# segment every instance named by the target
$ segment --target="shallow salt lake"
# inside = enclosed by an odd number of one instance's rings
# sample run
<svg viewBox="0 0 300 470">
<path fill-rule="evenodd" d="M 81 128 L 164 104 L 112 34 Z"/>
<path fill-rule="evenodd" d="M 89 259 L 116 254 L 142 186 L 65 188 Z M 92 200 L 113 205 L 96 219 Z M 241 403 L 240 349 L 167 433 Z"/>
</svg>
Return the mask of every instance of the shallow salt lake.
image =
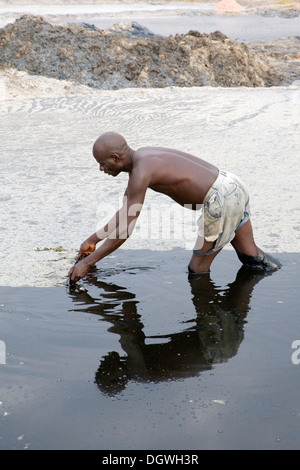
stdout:
<svg viewBox="0 0 300 470">
<path fill-rule="evenodd" d="M 176 16 L 176 14 L 168 16 L 154 16 L 150 14 L 139 17 L 135 15 L 129 15 L 118 18 L 97 17 L 92 15 L 84 19 L 81 16 L 68 19 L 69 22 L 80 22 L 84 20 L 100 29 L 104 29 L 112 27 L 115 23 L 136 21 L 154 33 L 166 36 L 177 34 L 185 34 L 192 30 L 196 30 L 202 33 L 210 34 L 216 31 L 220 31 L 232 40 L 248 43 L 252 41 L 265 40 L 274 40 L 286 37 L 299 37 L 300 25 L 300 17 L 289 18 L 275 17 L 266 17 L 258 15 L 232 16 L 195 16 L 192 12 L 186 15 Z"/>
<path fill-rule="evenodd" d="M 66 287 L 0 287 L 0 341 L 6 345 L 6 361 L 0 365 L 0 449 L 97 449 L 102 450 L 177 449 L 299 449 L 300 411 L 299 392 L 300 345 L 298 284 L 300 265 L 299 253 L 277 255 L 284 267 L 271 276 L 250 275 L 242 270 L 236 256 L 227 250 L 217 258 L 210 277 L 188 279 L 185 271 L 186 251 L 179 248 L 168 253 L 145 250 L 122 250 L 118 259 L 110 258 L 110 268 L 92 272 L 76 291 L 69 292 Z"/>
<path fill-rule="evenodd" d="M 84 21 L 89 18 L 95 18 L 99 19 L 111 16 L 115 18 L 122 15 L 129 16 L 140 16 L 145 17 L 155 15 L 168 15 L 171 10 L 176 15 L 184 14 L 187 12 L 204 12 L 212 9 L 214 5 L 210 3 L 190 3 L 182 2 L 159 4 L 143 2 L 133 3 L 119 3 L 91 4 L 64 4 L 24 5 L 20 5 L 11 1 L 11 5 L 0 6 L 0 26 L 2 27 L 9 22 L 13 22 L 17 18 L 25 14 L 30 14 L 42 16 L 48 16 L 53 19 L 77 21 Z"/>
<path fill-rule="evenodd" d="M 299 87 L 265 89 L 210 89 L 124 90 L 93 95 L 0 102 L 1 198 L 0 245 L 2 256 L 0 279 L 0 449 L 299 449 L 300 419 L 298 345 L 299 338 L 299 199 L 298 195 L 299 133 Z M 282 268 L 271 276 L 250 275 L 243 270 L 233 250 L 227 248 L 215 259 L 210 278 L 189 279 L 186 272 L 192 239 L 183 222 L 187 221 L 193 232 L 193 220 L 180 213 L 167 198 L 149 191 L 136 233 L 121 249 L 102 262 L 74 292 L 67 289 L 65 276 L 80 244 L 119 205 L 128 177 L 111 178 L 100 174 L 91 154 L 92 144 L 100 133 L 111 129 L 121 132 L 133 148 L 148 145 L 172 146 L 194 153 L 242 177 L 250 189 L 253 222 L 257 244 L 280 260 Z M 166 230 L 170 215 L 176 221 Z"/>
<path fill-rule="evenodd" d="M 300 16 L 293 16 L 289 17 L 261 15 L 249 12 L 238 15 L 218 15 L 212 14 L 216 3 L 178 2 L 171 2 L 159 4 L 143 3 L 125 3 L 77 5 L 46 5 L 15 5 L 13 1 L 10 6 L 0 6 L 0 28 L 9 23 L 13 23 L 16 19 L 25 14 L 31 14 L 45 17 L 52 21 L 56 21 L 68 23 L 87 23 L 95 25 L 99 29 L 111 28 L 115 23 L 136 21 L 154 33 L 166 36 L 177 34 L 185 34 L 192 30 L 197 30 L 202 33 L 208 34 L 216 31 L 220 31 L 231 39 L 247 43 L 252 41 L 276 39 L 284 37 L 298 37 L 300 29 Z"/>
</svg>

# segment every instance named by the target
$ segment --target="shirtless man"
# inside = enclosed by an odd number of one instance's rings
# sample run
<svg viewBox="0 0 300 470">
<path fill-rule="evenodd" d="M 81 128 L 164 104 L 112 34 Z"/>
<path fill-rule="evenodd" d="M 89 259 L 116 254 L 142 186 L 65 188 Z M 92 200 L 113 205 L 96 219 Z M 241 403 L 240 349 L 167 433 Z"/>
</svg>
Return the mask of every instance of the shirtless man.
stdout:
<svg viewBox="0 0 300 470">
<path fill-rule="evenodd" d="M 275 270 L 280 266 L 264 254 L 256 245 L 254 241 L 249 209 L 249 198 L 247 190 L 241 180 L 234 175 L 220 170 L 213 165 L 195 156 L 173 149 L 157 147 L 144 147 L 137 150 L 131 149 L 121 135 L 114 132 L 106 132 L 97 139 L 93 147 L 93 155 L 99 165 L 99 170 L 114 177 L 123 171 L 129 174 L 128 185 L 125 192 L 123 206 L 104 227 L 93 234 L 81 244 L 78 257 L 83 259 L 73 266 L 69 272 L 71 282 L 76 282 L 85 276 L 93 265 L 120 247 L 131 234 L 142 207 L 148 188 L 167 195 L 182 206 L 189 205 L 190 209 L 197 210 L 203 203 L 203 211 L 200 217 L 204 217 L 204 241 L 202 236 L 200 244 L 196 243 L 188 268 L 191 274 L 209 272 L 212 261 L 227 243 L 231 243 L 242 263 L 263 270 Z M 100 240 L 104 242 L 96 250 L 96 245 Z"/>
</svg>

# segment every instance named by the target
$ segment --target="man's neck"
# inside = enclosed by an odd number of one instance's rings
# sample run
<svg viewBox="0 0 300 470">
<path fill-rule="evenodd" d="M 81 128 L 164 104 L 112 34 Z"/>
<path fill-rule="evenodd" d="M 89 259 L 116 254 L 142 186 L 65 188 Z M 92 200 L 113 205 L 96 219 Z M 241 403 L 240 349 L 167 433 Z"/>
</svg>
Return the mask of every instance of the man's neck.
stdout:
<svg viewBox="0 0 300 470">
<path fill-rule="evenodd" d="M 131 173 L 133 166 L 134 157 L 135 151 L 131 149 L 130 149 L 127 154 L 126 157 L 123 171 L 129 173 Z"/>
</svg>

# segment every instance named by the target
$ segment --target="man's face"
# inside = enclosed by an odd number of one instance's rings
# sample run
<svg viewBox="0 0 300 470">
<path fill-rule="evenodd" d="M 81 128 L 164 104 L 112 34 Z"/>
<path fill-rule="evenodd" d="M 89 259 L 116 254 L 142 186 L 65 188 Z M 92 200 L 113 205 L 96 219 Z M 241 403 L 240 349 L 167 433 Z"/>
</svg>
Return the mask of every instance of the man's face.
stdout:
<svg viewBox="0 0 300 470">
<path fill-rule="evenodd" d="M 97 159 L 96 159 L 99 164 L 99 170 L 102 171 L 107 174 L 115 177 L 116 176 L 120 173 L 119 162 L 117 158 L 118 157 L 110 156 L 105 158 L 103 157 L 100 162 L 97 157 Z"/>
</svg>

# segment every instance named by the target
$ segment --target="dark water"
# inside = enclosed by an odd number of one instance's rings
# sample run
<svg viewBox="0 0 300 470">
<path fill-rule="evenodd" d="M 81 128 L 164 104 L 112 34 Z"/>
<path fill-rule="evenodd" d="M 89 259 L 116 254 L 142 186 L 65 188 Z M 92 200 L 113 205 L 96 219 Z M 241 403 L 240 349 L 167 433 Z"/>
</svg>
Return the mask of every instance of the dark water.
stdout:
<svg viewBox="0 0 300 470">
<path fill-rule="evenodd" d="M 2 349 L 2 365 L 0 356 L 0 449 L 153 449 L 300 449 L 300 409 L 299 388 L 300 366 L 296 349 L 291 344 L 300 338 L 299 285 L 300 255 L 283 253 L 277 256 L 283 265 L 281 270 L 268 276 L 250 273 L 242 268 L 233 251 L 224 251 L 215 259 L 211 274 L 189 279 L 186 272 L 189 253 L 181 248 L 167 252 L 158 252 L 139 250 L 118 250 L 118 257 L 110 258 L 111 267 L 103 271 L 100 265 L 77 290 L 70 291 L 65 287 L 38 288 L 0 287 L 0 338 Z M 6 349 L 5 361 L 3 357 L 4 344 Z"/>
</svg>

